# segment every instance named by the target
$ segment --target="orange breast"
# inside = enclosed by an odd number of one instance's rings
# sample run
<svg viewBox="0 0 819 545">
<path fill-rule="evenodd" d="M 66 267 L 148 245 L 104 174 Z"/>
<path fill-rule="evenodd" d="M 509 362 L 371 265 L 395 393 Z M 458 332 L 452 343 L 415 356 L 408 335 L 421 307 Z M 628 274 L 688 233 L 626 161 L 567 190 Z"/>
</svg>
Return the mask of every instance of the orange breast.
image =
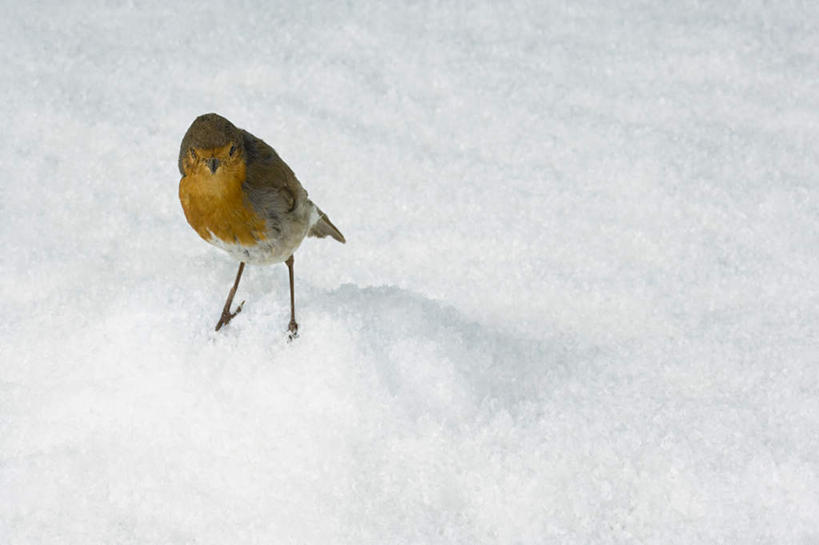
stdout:
<svg viewBox="0 0 819 545">
<path fill-rule="evenodd" d="M 243 161 L 237 165 L 224 165 L 213 174 L 204 165 L 190 170 L 180 181 L 179 196 L 187 221 L 200 236 L 208 242 L 215 236 L 224 242 L 251 245 L 266 238 L 266 230 L 265 221 L 256 214 L 247 201 L 242 190 L 242 184 L 245 179 L 245 167 Z"/>
</svg>

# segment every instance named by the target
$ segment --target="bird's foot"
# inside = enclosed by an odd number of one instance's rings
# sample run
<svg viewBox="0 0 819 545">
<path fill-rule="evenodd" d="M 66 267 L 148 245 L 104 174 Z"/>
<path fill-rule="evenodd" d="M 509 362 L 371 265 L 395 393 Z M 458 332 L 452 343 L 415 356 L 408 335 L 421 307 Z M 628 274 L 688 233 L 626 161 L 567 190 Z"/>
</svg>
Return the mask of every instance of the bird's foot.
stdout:
<svg viewBox="0 0 819 545">
<path fill-rule="evenodd" d="M 298 324 L 294 321 L 296 320 L 291 320 L 289 325 L 288 336 L 288 341 L 291 341 L 297 338 L 298 338 Z"/>
<path fill-rule="evenodd" d="M 231 313 L 229 310 L 229 306 L 227 306 L 223 309 L 222 314 L 215 328 L 215 331 L 219 331 L 223 326 L 228 324 L 232 319 L 234 317 L 241 312 L 243 306 L 246 301 L 242 301 L 238 306 L 235 311 Z"/>
</svg>

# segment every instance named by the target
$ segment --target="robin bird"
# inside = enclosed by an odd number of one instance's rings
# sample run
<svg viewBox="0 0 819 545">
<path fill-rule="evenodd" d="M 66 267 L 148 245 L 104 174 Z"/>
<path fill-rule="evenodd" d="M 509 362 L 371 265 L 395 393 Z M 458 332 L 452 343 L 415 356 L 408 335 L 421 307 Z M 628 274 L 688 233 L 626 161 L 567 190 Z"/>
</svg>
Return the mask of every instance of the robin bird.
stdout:
<svg viewBox="0 0 819 545">
<path fill-rule="evenodd" d="M 325 214 L 313 203 L 291 169 L 267 143 L 215 113 L 198 116 L 188 129 L 181 143 L 178 164 L 181 175 L 179 196 L 188 223 L 206 241 L 226 251 L 239 262 L 238 272 L 216 327 L 216 332 L 241 311 L 244 301 L 231 313 L 230 308 L 246 263 L 263 264 L 285 262 L 289 271 L 291 314 L 289 333 L 291 338 L 297 335 L 298 325 L 295 319 L 294 294 L 293 254 L 307 235 L 321 238 L 329 236 L 342 243 L 346 242 L 344 237 Z"/>
</svg>

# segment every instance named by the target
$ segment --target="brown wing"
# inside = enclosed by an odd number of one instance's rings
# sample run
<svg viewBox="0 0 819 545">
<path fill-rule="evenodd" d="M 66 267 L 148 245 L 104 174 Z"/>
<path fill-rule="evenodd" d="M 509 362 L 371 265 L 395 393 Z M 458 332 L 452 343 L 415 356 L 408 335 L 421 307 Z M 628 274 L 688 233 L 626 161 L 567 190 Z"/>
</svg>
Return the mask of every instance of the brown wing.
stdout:
<svg viewBox="0 0 819 545">
<path fill-rule="evenodd" d="M 246 178 L 243 187 L 251 203 L 260 215 L 268 219 L 278 220 L 280 216 L 294 209 L 298 203 L 307 198 L 307 194 L 290 168 L 278 155 L 273 148 L 260 139 L 245 130 L 241 130 L 246 162 Z"/>
</svg>

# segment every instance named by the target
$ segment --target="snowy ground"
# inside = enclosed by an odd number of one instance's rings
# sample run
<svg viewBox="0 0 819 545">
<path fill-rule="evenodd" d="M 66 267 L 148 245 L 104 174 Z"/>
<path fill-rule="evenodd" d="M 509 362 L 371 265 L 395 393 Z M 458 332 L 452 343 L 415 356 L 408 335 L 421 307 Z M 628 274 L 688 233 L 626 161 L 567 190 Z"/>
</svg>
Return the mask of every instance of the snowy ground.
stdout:
<svg viewBox="0 0 819 545">
<path fill-rule="evenodd" d="M 389 5 L 377 2 L 342 5 L 196 2 L 180 9 L 169 1 L 135 5 L 4 2 L 0 22 L 0 115 L 4 136 L 0 152 L 0 270 L 0 544 L 454 543 L 736 543 L 819 544 L 819 8 L 813 2 L 630 2 L 539 2 L 502 7 L 496 2 Z M 249 267 L 239 291 L 246 310 L 219 335 L 212 330 L 236 269 L 228 256 L 202 242 L 185 221 L 177 198 L 179 141 L 195 115 L 215 110 L 274 145 L 350 242 L 308 239 L 296 255 L 297 304 L 302 337 L 288 345 L 286 267 Z"/>
</svg>

